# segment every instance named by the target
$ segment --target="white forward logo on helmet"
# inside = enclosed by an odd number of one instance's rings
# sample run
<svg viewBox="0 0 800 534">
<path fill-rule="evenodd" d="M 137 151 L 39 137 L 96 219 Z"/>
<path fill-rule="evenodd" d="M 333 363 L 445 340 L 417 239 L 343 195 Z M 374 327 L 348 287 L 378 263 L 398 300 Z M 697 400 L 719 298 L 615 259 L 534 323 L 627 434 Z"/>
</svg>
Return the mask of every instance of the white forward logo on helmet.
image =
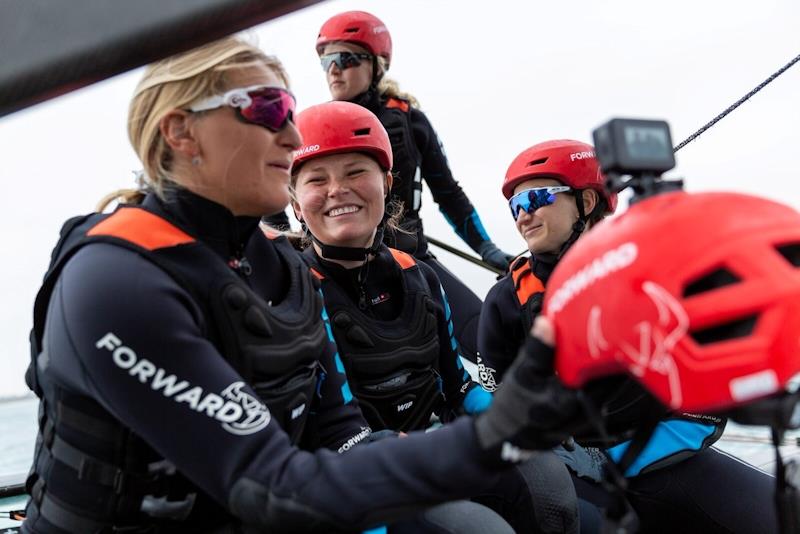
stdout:
<svg viewBox="0 0 800 534">
<path fill-rule="evenodd" d="M 595 151 L 580 151 L 582 152 L 570 153 L 570 161 L 581 160 L 586 159 L 595 158 Z"/>
<path fill-rule="evenodd" d="M 239 381 L 230 384 L 219 394 L 204 391 L 201 386 L 194 386 L 186 380 L 180 379 L 157 366 L 148 359 L 139 357 L 134 350 L 127 346 L 112 332 L 108 332 L 95 342 L 96 349 L 105 349 L 112 353 L 112 362 L 142 384 L 148 384 L 152 390 L 157 392 L 179 404 L 184 404 L 190 409 L 220 422 L 223 429 L 230 433 L 238 435 L 248 435 L 260 431 L 268 425 L 271 419 L 270 411 L 259 399 L 245 391 L 245 382 Z"/>
<path fill-rule="evenodd" d="M 627 242 L 614 249 L 607 252 L 569 278 L 557 289 L 548 303 L 548 313 L 555 314 L 562 310 L 572 299 L 593 284 L 609 275 L 630 265 L 635 261 L 638 255 L 638 249 L 635 243 Z"/>
<path fill-rule="evenodd" d="M 299 149 L 294 151 L 293 154 L 294 157 L 298 157 L 306 154 L 315 152 L 320 150 L 320 144 L 315 144 L 313 145 L 309 145 L 302 147 Z"/>
</svg>

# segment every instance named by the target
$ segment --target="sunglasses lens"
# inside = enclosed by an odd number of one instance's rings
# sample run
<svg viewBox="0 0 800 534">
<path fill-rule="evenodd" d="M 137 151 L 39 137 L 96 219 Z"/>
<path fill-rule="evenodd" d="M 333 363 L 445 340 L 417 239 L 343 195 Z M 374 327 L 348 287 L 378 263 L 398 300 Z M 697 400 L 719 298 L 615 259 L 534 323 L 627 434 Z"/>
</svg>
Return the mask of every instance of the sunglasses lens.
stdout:
<svg viewBox="0 0 800 534">
<path fill-rule="evenodd" d="M 335 53 L 327 54 L 320 57 L 321 64 L 324 71 L 327 72 L 331 65 L 335 63 L 340 70 L 343 70 L 352 67 L 356 67 L 361 64 L 361 60 L 356 54 L 349 52 L 337 52 Z"/>
<path fill-rule="evenodd" d="M 512 214 L 515 220 L 519 217 L 519 212 L 523 210 L 528 213 L 531 213 L 542 207 L 550 205 L 555 201 L 555 194 L 549 192 L 546 187 L 541 189 L 532 189 L 523 191 L 513 196 L 509 201 Z"/>
<path fill-rule="evenodd" d="M 268 87 L 248 93 L 253 102 L 247 107 L 240 110 L 241 116 L 247 121 L 264 127 L 274 132 L 279 131 L 292 116 L 295 109 L 295 101 L 291 93 L 281 88 Z"/>
<path fill-rule="evenodd" d="M 341 63 L 339 59 L 338 54 L 328 54 L 320 57 L 320 60 L 323 71 L 327 72 L 330 68 L 331 64 L 336 63 L 338 68 L 342 69 Z"/>
</svg>

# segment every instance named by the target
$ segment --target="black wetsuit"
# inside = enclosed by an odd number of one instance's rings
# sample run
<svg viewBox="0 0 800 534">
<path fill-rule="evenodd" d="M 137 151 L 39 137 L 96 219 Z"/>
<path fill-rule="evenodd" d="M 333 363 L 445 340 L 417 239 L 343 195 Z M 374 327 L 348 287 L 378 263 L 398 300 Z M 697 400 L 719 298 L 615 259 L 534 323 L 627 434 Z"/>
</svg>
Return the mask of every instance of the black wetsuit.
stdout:
<svg viewBox="0 0 800 534">
<path fill-rule="evenodd" d="M 761 471 L 708 446 L 719 438 L 725 423 L 708 420 L 698 423 L 676 416 L 660 423 L 653 438 L 627 473 L 629 485 L 627 496 L 638 512 L 645 532 L 697 531 L 702 532 L 777 532 L 775 509 L 773 502 L 774 480 Z M 513 275 L 509 274 L 500 280 L 487 294 L 481 316 L 478 338 L 480 352 L 485 362 L 484 372 L 490 377 L 489 381 L 499 383 L 522 345 L 535 315 L 541 312 L 543 293 L 535 293 L 522 309 Z M 591 502 L 601 509 L 609 506 L 608 494 L 591 480 L 600 477 L 602 457 L 591 450 L 587 456 L 579 446 L 577 454 L 557 451 L 573 470 L 578 496 L 585 502 Z M 528 261 L 531 273 L 545 285 L 557 263 L 557 256 L 544 253 Z M 593 532 L 599 529 L 600 513 L 591 507 L 581 506 L 582 531 Z M 620 458 L 627 442 L 608 450 L 616 461 Z M 723 481 L 711 489 L 709 485 L 712 480 Z"/>
<path fill-rule="evenodd" d="M 303 253 L 322 282 L 322 289 L 336 339 L 353 390 L 374 430 L 385 429 L 388 421 L 398 423 L 391 430 L 401 429 L 411 421 L 423 428 L 428 426 L 432 410 L 445 424 L 461 413 L 477 413 L 486 409 L 491 401 L 491 394 L 473 382 L 461 363 L 457 343 L 453 336 L 450 305 L 435 273 L 425 263 L 417 262 L 404 253 L 383 246 L 375 257 L 362 266 L 348 269 L 319 257 L 312 247 Z M 525 463 L 505 473 L 493 487 L 476 493 L 473 499 L 499 512 L 517 532 L 577 532 L 577 502 L 567 471 L 559 460 L 550 452 L 541 452 Z M 439 380 L 436 389 L 425 389 L 425 379 L 432 367 Z M 364 382 L 384 386 L 382 393 L 364 389 Z M 433 404 L 425 399 L 425 395 L 438 397 L 438 403 Z M 424 411 L 414 418 L 413 412 L 417 406 Z M 403 384 L 392 385 L 400 377 Z"/>
<path fill-rule="evenodd" d="M 464 417 L 435 433 L 353 447 L 364 434 L 364 422 L 351 396 L 333 342 L 326 342 L 321 361 L 325 373 L 308 421 L 320 446 L 350 450 L 342 456 L 331 450 L 304 451 L 292 445 L 283 431 L 211 338 L 208 311 L 199 306 L 197 296 L 143 251 L 107 242 L 92 242 L 77 250 L 61 271 L 48 302 L 42 352 L 38 354 L 35 377 L 55 425 L 41 427 L 37 453 L 37 478 L 23 531 L 60 534 L 85 528 L 56 528 L 37 507 L 56 501 L 55 524 L 75 515 L 125 525 L 149 525 L 143 502 L 125 503 L 125 521 L 117 522 L 127 486 L 134 490 L 147 481 L 127 476 L 126 450 L 149 451 L 148 457 L 164 458 L 157 469 L 173 464 L 185 480 L 180 494 L 192 493 L 198 501 L 183 522 L 169 522 L 166 532 L 203 532 L 234 518 L 263 529 L 283 531 L 338 528 L 353 531 L 407 515 L 409 510 L 475 493 L 495 479 L 495 471 L 479 451 L 472 422 Z M 184 191 L 171 194 L 168 203 L 148 195 L 141 208 L 181 230 L 217 269 L 234 269 L 240 279 L 273 306 L 286 299 L 290 257 L 258 230 L 256 218 L 233 217 L 224 207 Z M 106 437 L 105 429 L 82 421 L 104 421 L 104 427 L 124 429 L 125 444 L 91 441 Z M 160 259 L 185 258 L 181 243 L 166 245 Z M 263 321 L 246 313 L 245 321 L 249 329 L 264 330 Z M 185 267 L 201 274 L 212 267 L 199 261 Z M 54 460 L 42 446 L 61 444 L 61 451 Z M 75 451 L 78 442 L 98 445 L 92 451 Z M 145 232 L 144 240 L 158 236 L 158 228 Z M 93 497 L 105 505 L 93 507 Z"/>
<path fill-rule="evenodd" d="M 456 337 L 462 349 L 462 355 L 477 363 L 477 342 L 476 335 L 481 305 L 481 299 L 429 252 L 420 215 L 422 184 L 424 180 L 441 212 L 459 237 L 472 249 L 480 254 L 484 247 L 493 245 L 474 207 L 452 174 L 438 136 L 424 113 L 401 99 L 387 99 L 372 89 L 354 98 L 353 102 L 363 106 L 375 113 L 389 133 L 394 159 L 392 197 L 402 202 L 405 211 L 401 225 L 410 235 L 386 232 L 384 241 L 388 245 L 413 255 L 434 269 L 452 304 Z M 269 223 L 278 228 L 288 228 L 288 218 L 282 213 L 266 218 Z"/>
<path fill-rule="evenodd" d="M 347 269 L 338 264 L 320 258 L 311 247 L 303 253 L 316 272 L 323 276 L 322 286 L 326 307 L 331 317 L 334 334 L 352 387 L 374 431 L 384 429 L 392 421 L 391 430 L 421 429 L 428 427 L 432 412 L 444 423 L 463 413 L 475 414 L 486 409 L 491 401 L 491 395 L 470 378 L 461 361 L 457 344 L 452 333 L 452 312 L 446 295 L 432 269 L 425 264 L 383 246 L 375 257 L 360 267 Z M 398 254 L 406 266 L 399 263 L 392 254 Z"/>
</svg>

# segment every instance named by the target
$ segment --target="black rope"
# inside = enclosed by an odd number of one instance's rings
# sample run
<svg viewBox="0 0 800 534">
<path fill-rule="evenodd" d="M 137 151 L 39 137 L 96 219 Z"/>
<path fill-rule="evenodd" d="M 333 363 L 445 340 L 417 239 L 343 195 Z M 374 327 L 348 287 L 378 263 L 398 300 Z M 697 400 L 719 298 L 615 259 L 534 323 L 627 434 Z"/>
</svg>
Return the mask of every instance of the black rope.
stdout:
<svg viewBox="0 0 800 534">
<path fill-rule="evenodd" d="M 766 79 L 752 90 L 694 133 L 680 143 L 674 148 L 674 152 L 678 151 L 687 144 L 695 139 L 727 115 L 762 89 L 780 75 L 791 67 L 800 60 L 800 54 Z"/>
</svg>

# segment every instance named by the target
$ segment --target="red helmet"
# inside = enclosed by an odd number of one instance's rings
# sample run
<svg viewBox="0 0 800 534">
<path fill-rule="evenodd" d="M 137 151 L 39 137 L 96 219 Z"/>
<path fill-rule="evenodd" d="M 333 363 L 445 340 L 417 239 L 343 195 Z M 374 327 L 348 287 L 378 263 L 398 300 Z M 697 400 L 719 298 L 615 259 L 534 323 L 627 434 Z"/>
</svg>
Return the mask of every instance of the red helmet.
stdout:
<svg viewBox="0 0 800 534">
<path fill-rule="evenodd" d="M 594 189 L 605 198 L 608 208 L 606 213 L 610 214 L 615 211 L 617 203 L 617 195 L 609 193 L 604 187 L 605 177 L 601 172 L 592 146 L 578 141 L 570 140 L 553 140 L 534 145 L 520 153 L 509 166 L 502 187 L 502 191 L 506 199 L 510 199 L 516 186 L 521 183 L 534 178 L 554 178 L 575 189 Z"/>
<path fill-rule="evenodd" d="M 356 44 L 365 48 L 373 55 L 382 57 L 386 60 L 387 68 L 391 60 L 392 50 L 392 42 L 390 34 L 384 23 L 372 14 L 361 11 L 348 11 L 334 16 L 327 20 L 320 29 L 316 43 L 317 54 L 321 54 L 324 46 L 332 42 L 348 42 Z"/>
<path fill-rule="evenodd" d="M 310 107 L 298 114 L 295 121 L 303 139 L 303 143 L 299 149 L 294 152 L 293 164 L 295 168 L 307 160 L 317 157 L 339 153 L 354 152 L 364 152 L 374 157 L 383 169 L 391 170 L 393 162 L 392 150 L 387 132 L 377 117 L 363 106 L 344 101 L 333 101 Z"/>
<path fill-rule="evenodd" d="M 626 213 L 597 227 L 578 241 L 563 258 L 550 278 L 544 313 L 555 322 L 557 344 L 556 369 L 562 381 L 570 387 L 582 387 L 587 382 L 606 375 L 628 373 L 665 406 L 684 412 L 710 412 L 739 405 L 781 391 L 800 368 L 800 213 L 785 205 L 744 194 L 676 192 L 661 194 L 633 205 Z"/>
</svg>

